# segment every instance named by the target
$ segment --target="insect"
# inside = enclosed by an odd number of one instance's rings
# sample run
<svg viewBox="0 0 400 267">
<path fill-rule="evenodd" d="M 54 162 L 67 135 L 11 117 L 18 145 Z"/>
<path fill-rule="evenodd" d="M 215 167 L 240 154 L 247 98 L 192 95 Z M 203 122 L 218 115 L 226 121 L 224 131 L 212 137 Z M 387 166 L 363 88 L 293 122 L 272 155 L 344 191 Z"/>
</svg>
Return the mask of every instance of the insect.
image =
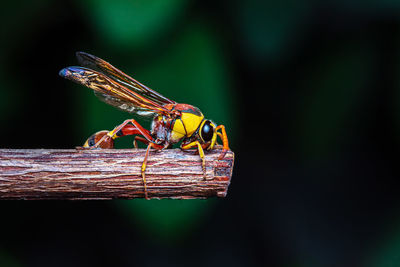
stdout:
<svg viewBox="0 0 400 267">
<path fill-rule="evenodd" d="M 181 142 L 180 146 L 182 150 L 197 148 L 201 160 L 204 177 L 206 171 L 204 150 L 211 150 L 217 146 L 217 135 L 222 141 L 222 151 L 218 159 L 223 158 L 229 149 L 227 134 L 224 125 L 217 125 L 210 120 L 206 119 L 199 109 L 191 105 L 178 103 L 163 96 L 132 78 L 102 59 L 84 52 L 77 52 L 76 55 L 79 62 L 82 66 L 73 66 L 62 69 L 59 74 L 63 77 L 90 88 L 99 99 L 121 110 L 141 116 L 152 116 L 151 132 L 146 129 L 133 119 L 128 119 L 110 131 L 100 131 L 88 138 L 83 147 L 88 149 L 95 148 L 114 148 L 114 139 L 129 135 L 134 135 L 134 145 L 137 149 L 137 141 L 144 143 L 147 147 L 141 169 L 141 174 L 143 181 L 145 198 L 148 198 L 145 172 L 150 149 L 162 150 L 170 147 L 174 144 Z"/>
</svg>

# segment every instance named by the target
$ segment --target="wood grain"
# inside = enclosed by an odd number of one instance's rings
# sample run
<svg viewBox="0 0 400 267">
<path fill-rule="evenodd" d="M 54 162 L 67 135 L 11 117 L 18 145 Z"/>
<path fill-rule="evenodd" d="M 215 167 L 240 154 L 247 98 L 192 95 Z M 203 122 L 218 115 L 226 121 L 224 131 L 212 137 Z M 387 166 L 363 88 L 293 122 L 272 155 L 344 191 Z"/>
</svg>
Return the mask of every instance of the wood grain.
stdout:
<svg viewBox="0 0 400 267">
<path fill-rule="evenodd" d="M 142 178 L 140 173 L 145 151 L 144 149 L 101 149 L 97 150 L 53 149 L 0 149 L 0 199 L 68 199 L 83 200 L 114 199 L 123 198 L 128 199 L 144 197 L 144 190 Z M 218 160 L 221 150 L 215 150 L 206 153 L 206 180 L 204 178 L 199 155 L 193 151 L 182 151 L 178 149 L 167 149 L 160 151 L 151 151 L 149 158 L 146 173 L 148 198 L 165 198 L 184 199 L 218 197 L 225 197 L 230 183 L 234 161 L 234 153 L 229 151 L 222 160 Z"/>
</svg>

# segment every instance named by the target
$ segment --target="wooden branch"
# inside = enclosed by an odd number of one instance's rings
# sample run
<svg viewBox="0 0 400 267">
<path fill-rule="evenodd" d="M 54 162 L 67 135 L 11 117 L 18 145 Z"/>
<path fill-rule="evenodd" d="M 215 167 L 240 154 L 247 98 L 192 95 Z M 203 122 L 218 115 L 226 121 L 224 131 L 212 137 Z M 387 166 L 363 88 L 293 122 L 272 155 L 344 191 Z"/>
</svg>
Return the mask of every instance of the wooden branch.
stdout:
<svg viewBox="0 0 400 267">
<path fill-rule="evenodd" d="M 145 150 L 141 149 L 62 150 L 58 149 L 51 150 L 45 149 L 0 149 L 0 199 L 71 199 L 84 200 L 91 199 L 144 198 L 144 192 L 143 182 L 140 171 L 144 156 Z M 206 181 L 204 178 L 199 155 L 193 151 L 182 151 L 178 149 L 166 149 L 162 151 L 151 151 L 149 157 L 146 173 L 147 187 L 149 198 L 168 198 L 183 199 L 216 197 L 225 197 L 230 183 L 234 161 L 234 153 L 229 151 L 221 161 L 217 159 L 221 152 L 220 150 L 206 152 Z"/>
</svg>

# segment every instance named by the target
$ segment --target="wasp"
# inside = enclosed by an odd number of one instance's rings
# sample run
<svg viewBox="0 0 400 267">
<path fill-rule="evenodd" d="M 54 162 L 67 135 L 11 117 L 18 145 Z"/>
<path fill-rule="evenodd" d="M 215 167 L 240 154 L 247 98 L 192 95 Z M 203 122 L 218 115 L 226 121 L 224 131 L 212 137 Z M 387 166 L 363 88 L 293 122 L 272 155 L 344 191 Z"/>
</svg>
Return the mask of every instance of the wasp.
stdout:
<svg viewBox="0 0 400 267">
<path fill-rule="evenodd" d="M 197 107 L 187 104 L 178 103 L 165 97 L 127 75 L 104 60 L 90 54 L 77 51 L 76 56 L 81 66 L 71 66 L 63 69 L 59 72 L 60 76 L 92 89 L 95 95 L 102 101 L 123 111 L 138 115 L 152 118 L 151 130 L 144 129 L 135 119 L 128 119 L 110 131 L 101 131 L 94 134 L 84 143 L 83 148 L 89 149 L 96 148 L 114 148 L 114 139 L 134 134 L 134 147 L 137 148 L 137 141 L 144 143 L 147 147 L 141 169 L 141 174 L 144 186 L 144 193 L 146 200 L 148 197 L 145 172 L 149 155 L 151 149 L 161 150 L 170 147 L 174 144 L 181 142 L 180 146 L 182 150 L 197 148 L 201 161 L 204 178 L 206 169 L 204 150 L 210 150 L 217 147 L 217 135 L 222 141 L 222 151 L 219 159 L 223 158 L 229 149 L 227 134 L 224 125 L 217 125 L 210 120 L 206 119 L 202 113 Z"/>
</svg>

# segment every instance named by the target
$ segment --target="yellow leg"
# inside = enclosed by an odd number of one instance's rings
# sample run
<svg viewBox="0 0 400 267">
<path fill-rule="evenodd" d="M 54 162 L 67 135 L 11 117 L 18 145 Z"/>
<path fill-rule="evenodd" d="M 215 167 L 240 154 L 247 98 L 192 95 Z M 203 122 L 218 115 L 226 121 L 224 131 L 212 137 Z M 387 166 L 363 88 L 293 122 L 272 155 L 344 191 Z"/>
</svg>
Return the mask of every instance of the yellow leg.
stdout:
<svg viewBox="0 0 400 267">
<path fill-rule="evenodd" d="M 147 161 L 150 149 L 152 147 L 153 143 L 149 143 L 148 147 L 147 147 L 144 160 L 142 164 L 141 170 L 142 178 L 144 186 L 144 190 L 145 198 L 148 199 L 147 188 L 146 180 L 145 176 L 145 172 L 147 165 Z"/>
<path fill-rule="evenodd" d="M 142 164 L 141 171 L 143 181 L 144 185 L 144 190 L 145 198 L 148 199 L 147 186 L 145 174 L 146 169 L 147 165 L 147 162 L 150 150 L 152 147 L 156 149 L 162 149 L 163 147 L 163 146 L 156 144 L 150 142 L 147 147 L 144 160 Z"/>
<path fill-rule="evenodd" d="M 181 146 L 181 149 L 189 149 L 193 147 L 197 146 L 201 160 L 202 160 L 202 168 L 204 176 L 204 179 L 206 179 L 206 171 L 205 160 L 204 151 L 199 141 L 195 141 L 188 144 Z"/>
</svg>

